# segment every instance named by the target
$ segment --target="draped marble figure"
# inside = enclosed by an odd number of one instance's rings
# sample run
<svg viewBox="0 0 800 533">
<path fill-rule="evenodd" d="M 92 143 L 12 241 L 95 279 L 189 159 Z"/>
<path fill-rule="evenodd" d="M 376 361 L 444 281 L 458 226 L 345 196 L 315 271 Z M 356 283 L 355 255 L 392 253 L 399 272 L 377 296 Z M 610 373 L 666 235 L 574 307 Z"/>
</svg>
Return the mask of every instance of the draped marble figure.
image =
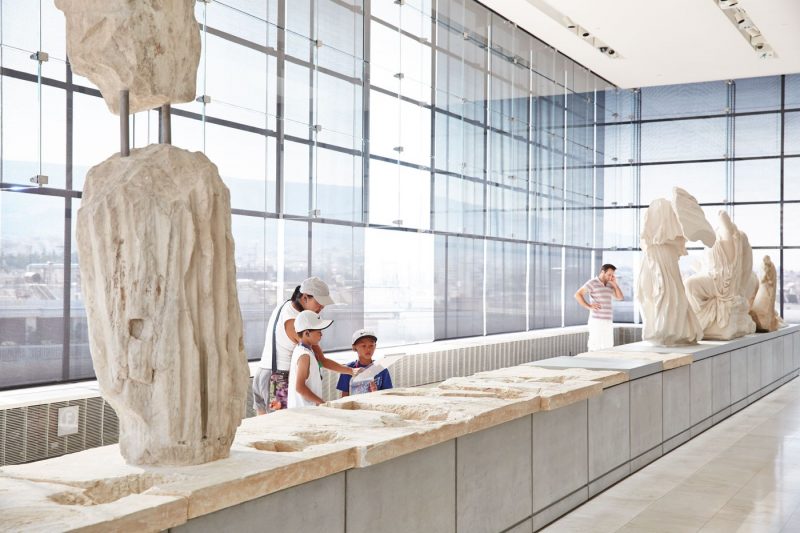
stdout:
<svg viewBox="0 0 800 533">
<path fill-rule="evenodd" d="M 686 281 L 686 295 L 704 330 L 704 338 L 716 340 L 729 340 L 755 332 L 756 324 L 749 315 L 750 303 L 754 297 L 758 284 L 757 278 L 752 269 L 752 249 L 746 234 L 738 229 L 725 211 L 719 211 L 716 244 L 706 252 L 702 271 L 691 276 Z"/>
<path fill-rule="evenodd" d="M 768 332 L 775 331 L 783 325 L 783 321 L 775 309 L 775 305 L 777 281 L 777 274 L 775 266 L 769 255 L 765 255 L 762 264 L 762 274 L 759 280 L 759 287 L 750 310 L 750 315 L 756 324 L 756 330 L 760 332 Z"/>
<path fill-rule="evenodd" d="M 644 322 L 643 340 L 657 345 L 668 346 L 694 344 L 703 338 L 703 329 L 688 302 L 679 268 L 679 258 L 686 254 L 686 240 L 703 240 L 708 246 L 714 243 L 714 234 L 695 198 L 682 189 L 674 188 L 672 203 L 663 198 L 655 199 L 645 212 L 640 242 L 644 254 L 637 280 L 637 299 L 640 304 Z"/>
</svg>

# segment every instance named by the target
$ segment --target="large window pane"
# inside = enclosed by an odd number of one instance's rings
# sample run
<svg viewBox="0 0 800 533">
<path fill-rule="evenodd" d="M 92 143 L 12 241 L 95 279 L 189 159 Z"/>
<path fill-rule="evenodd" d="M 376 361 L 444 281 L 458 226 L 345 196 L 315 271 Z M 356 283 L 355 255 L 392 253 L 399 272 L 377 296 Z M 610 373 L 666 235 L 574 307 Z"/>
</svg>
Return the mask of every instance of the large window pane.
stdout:
<svg viewBox="0 0 800 533">
<path fill-rule="evenodd" d="M 642 123 L 641 128 L 641 161 L 646 162 L 690 160 L 724 158 L 726 154 L 727 123 L 725 118 L 684 120 L 648 123 Z"/>
<path fill-rule="evenodd" d="M 529 309 L 530 315 L 530 328 L 535 329 L 557 327 L 561 326 L 562 292 L 562 247 L 539 245 L 530 245 L 530 252 Z"/>
<path fill-rule="evenodd" d="M 738 116 L 735 120 L 735 157 L 778 155 L 780 151 L 780 114 L 767 114 L 765 115 L 756 115 Z"/>
<path fill-rule="evenodd" d="M 723 202 L 727 198 L 726 167 L 724 162 L 672 164 L 662 165 L 647 165 L 641 167 L 641 203 L 646 206 L 656 198 L 672 199 L 672 188 L 677 186 L 684 189 L 696 198 L 700 203 Z"/>
<path fill-rule="evenodd" d="M 527 291 L 527 245 L 518 243 L 488 240 L 486 244 L 486 333 L 491 334 L 525 330 L 527 321 L 526 314 L 526 302 L 525 295 Z"/>
<path fill-rule="evenodd" d="M 776 201 L 780 199 L 780 159 L 766 159 L 762 160 L 735 161 L 734 200 L 738 202 L 747 201 Z"/>
<path fill-rule="evenodd" d="M 63 343 L 64 247 L 64 199 L 40 195 L 0 191 L 0 260 L 3 282 L 0 287 L 0 388 L 17 385 L 60 380 L 62 376 Z"/>
<path fill-rule="evenodd" d="M 451 236 L 435 236 L 436 251 L 435 262 L 435 322 L 437 339 L 483 335 L 483 307 L 484 245 L 483 240 Z"/>
<path fill-rule="evenodd" d="M 739 229 L 747 234 L 751 246 L 776 246 L 780 244 L 780 210 L 778 204 L 772 205 L 767 204 L 765 205 L 738 205 L 734 207 L 733 214 L 733 221 Z M 716 227 L 716 220 L 712 225 Z"/>
<path fill-rule="evenodd" d="M 664 86 L 646 87 L 641 90 L 641 109 L 642 119 L 652 119 L 717 114 L 725 113 L 728 106 L 728 87 L 726 81 L 716 81 L 712 82 Z"/>
<path fill-rule="evenodd" d="M 366 229 L 365 237 L 364 272 L 364 327 L 375 329 L 381 346 L 388 346 L 431 341 L 434 335 L 434 270 L 429 266 L 433 264 L 434 248 L 434 235 L 376 229 Z"/>
</svg>

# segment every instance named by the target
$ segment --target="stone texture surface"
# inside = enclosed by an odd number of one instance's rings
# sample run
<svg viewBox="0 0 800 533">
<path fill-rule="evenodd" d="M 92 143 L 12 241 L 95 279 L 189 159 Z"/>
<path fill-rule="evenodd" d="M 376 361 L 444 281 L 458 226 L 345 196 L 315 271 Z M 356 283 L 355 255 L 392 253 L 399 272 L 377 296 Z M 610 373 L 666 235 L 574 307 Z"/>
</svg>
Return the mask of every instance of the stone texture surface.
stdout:
<svg viewBox="0 0 800 533">
<path fill-rule="evenodd" d="M 595 480 L 613 471 L 628 462 L 630 458 L 630 394 L 629 383 L 624 383 L 615 387 L 604 390 L 602 395 L 590 399 L 588 406 L 589 477 L 590 483 Z M 590 495 L 594 493 L 590 486 Z M 625 436 L 620 440 L 620 435 Z"/>
<path fill-rule="evenodd" d="M 172 528 L 170 533 L 216 533 L 226 531 L 273 531 L 315 533 L 328 533 L 332 531 L 345 531 L 345 473 L 342 472 L 287 489 L 206 515 L 195 518 L 176 528 Z"/>
<path fill-rule="evenodd" d="M 459 437 L 456 443 L 456 531 L 491 533 L 504 530 L 532 515 L 531 417 L 527 416 L 486 430 Z"/>
<path fill-rule="evenodd" d="M 712 231 L 695 199 L 683 190 L 675 188 L 673 204 L 662 198 L 654 200 L 645 212 L 640 239 L 643 256 L 637 281 L 636 297 L 640 304 L 644 325 L 642 335 L 643 340 L 661 346 L 670 346 L 694 344 L 703 339 L 703 329 L 687 299 L 678 263 L 680 257 L 687 254 L 685 228 L 689 228 L 692 238 L 710 238 L 706 235 Z"/>
<path fill-rule="evenodd" d="M 702 271 L 691 276 L 685 281 L 687 297 L 704 331 L 704 339 L 729 340 L 755 332 L 755 324 L 749 314 L 750 304 L 757 289 L 757 279 L 752 270 L 752 249 L 746 234 L 738 229 L 725 211 L 720 211 L 717 231 L 717 239 L 713 247 L 707 251 Z"/>
<path fill-rule="evenodd" d="M 195 98 L 197 70 L 201 48 L 199 28 L 194 16 L 194 0 L 56 0 L 56 6 L 65 13 L 67 32 L 67 52 L 73 72 L 88 78 L 99 88 L 110 111 L 119 115 L 119 91 L 129 89 L 130 114 L 167 104 L 189 102 Z"/>
<path fill-rule="evenodd" d="M 692 354 L 678 353 L 665 353 L 638 351 L 634 352 L 630 351 L 625 352 L 611 349 L 584 353 L 577 355 L 583 358 L 596 358 L 600 359 L 609 358 L 616 358 L 629 361 L 642 360 L 661 362 L 663 371 L 691 364 L 693 360 Z"/>
<path fill-rule="evenodd" d="M 220 179 L 215 165 L 199 152 L 192 153 L 169 145 L 151 145 L 123 158 L 116 154 L 88 171 L 76 228 L 83 293 L 89 325 L 91 353 L 100 391 L 119 416 L 121 453 L 132 464 L 196 464 L 225 457 L 244 412 L 249 372 L 244 351 L 242 323 L 237 296 L 229 192 Z"/>
<path fill-rule="evenodd" d="M 425 449 L 411 456 L 404 456 L 391 461 L 361 469 L 347 471 L 346 506 L 348 510 L 345 530 L 349 533 L 372 533 L 376 531 L 404 533 L 416 531 L 451 533 L 455 531 L 456 507 L 455 440 Z"/>
<path fill-rule="evenodd" d="M 777 280 L 777 274 L 775 266 L 768 255 L 764 255 L 763 262 L 761 268 L 761 276 L 759 279 L 759 286 L 749 312 L 756 325 L 756 331 L 763 332 L 768 332 L 775 331 L 784 323 L 775 308 L 775 304 Z"/>
</svg>

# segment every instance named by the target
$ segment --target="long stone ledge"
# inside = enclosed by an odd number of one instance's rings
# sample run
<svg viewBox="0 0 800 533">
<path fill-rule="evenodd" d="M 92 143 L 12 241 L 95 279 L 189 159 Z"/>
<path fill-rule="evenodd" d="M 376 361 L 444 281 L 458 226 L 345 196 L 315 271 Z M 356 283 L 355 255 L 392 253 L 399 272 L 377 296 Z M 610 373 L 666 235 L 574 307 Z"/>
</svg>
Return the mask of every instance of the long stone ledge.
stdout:
<svg viewBox="0 0 800 533">
<path fill-rule="evenodd" d="M 708 427 L 796 376 L 800 365 L 800 326 L 791 326 L 775 334 L 758 335 L 690 363 L 686 358 L 662 357 L 660 373 L 619 371 L 660 366 L 655 355 L 633 361 L 623 350 L 615 370 L 596 369 L 598 362 L 614 357 L 573 357 L 573 368 L 543 368 L 540 361 L 446 380 L 434 388 L 404 388 L 335 400 L 322 407 L 292 410 L 242 421 L 229 458 L 195 467 L 145 468 L 125 466 L 115 445 L 43 461 L 0 469 L 0 530 L 160 530 L 172 528 L 211 532 L 218 520 L 241 520 L 291 491 L 323 491 L 337 503 L 359 505 L 361 490 L 372 496 L 370 510 L 344 512 L 345 531 L 366 531 L 377 522 L 371 512 L 385 511 L 393 529 L 401 530 L 422 515 L 432 526 L 431 531 L 473 530 L 500 531 L 518 525 L 542 526 Z M 397 498 L 397 482 L 417 499 L 395 519 L 390 502 Z M 436 480 L 426 480 L 432 468 L 444 469 Z M 324 517 L 305 516 L 309 524 L 325 524 Z M 323 482 L 343 475 L 352 482 Z M 500 502 L 510 490 L 515 502 Z M 432 494 L 441 505 L 431 508 Z"/>
</svg>

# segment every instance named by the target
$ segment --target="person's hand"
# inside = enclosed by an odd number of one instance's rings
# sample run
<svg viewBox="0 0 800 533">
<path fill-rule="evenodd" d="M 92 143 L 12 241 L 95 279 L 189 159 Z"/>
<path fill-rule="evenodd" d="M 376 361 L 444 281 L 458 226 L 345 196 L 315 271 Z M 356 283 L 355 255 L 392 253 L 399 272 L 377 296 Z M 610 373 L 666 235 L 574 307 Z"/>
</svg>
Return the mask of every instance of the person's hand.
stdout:
<svg viewBox="0 0 800 533">
<path fill-rule="evenodd" d="M 593 310 L 599 310 L 602 308 L 601 304 L 595 302 L 590 304 L 590 308 Z"/>
<path fill-rule="evenodd" d="M 608 278 L 608 282 L 613 286 L 611 287 L 617 287 L 618 285 L 616 275 L 615 273 L 611 273 Z"/>
</svg>

